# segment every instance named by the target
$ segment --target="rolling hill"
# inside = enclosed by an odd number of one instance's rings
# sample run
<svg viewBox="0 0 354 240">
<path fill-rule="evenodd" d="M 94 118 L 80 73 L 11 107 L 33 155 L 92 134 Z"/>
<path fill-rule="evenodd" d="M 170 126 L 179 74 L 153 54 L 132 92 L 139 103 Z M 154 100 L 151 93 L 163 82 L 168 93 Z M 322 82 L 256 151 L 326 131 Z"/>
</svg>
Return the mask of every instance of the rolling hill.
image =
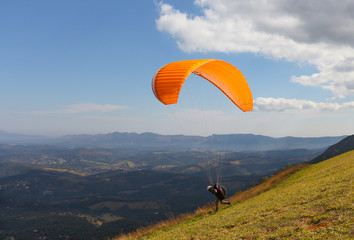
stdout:
<svg viewBox="0 0 354 240">
<path fill-rule="evenodd" d="M 230 207 L 226 207 L 217 212 L 208 212 L 171 226 L 162 224 L 150 230 L 138 232 L 134 235 L 118 237 L 117 239 L 234 239 L 353 239 L 354 233 L 352 225 L 353 221 L 353 197 L 354 191 L 352 185 L 354 170 L 354 151 L 350 151 L 333 158 L 307 167 L 296 173 L 276 187 L 259 195 L 240 202 L 236 202 Z"/>
</svg>

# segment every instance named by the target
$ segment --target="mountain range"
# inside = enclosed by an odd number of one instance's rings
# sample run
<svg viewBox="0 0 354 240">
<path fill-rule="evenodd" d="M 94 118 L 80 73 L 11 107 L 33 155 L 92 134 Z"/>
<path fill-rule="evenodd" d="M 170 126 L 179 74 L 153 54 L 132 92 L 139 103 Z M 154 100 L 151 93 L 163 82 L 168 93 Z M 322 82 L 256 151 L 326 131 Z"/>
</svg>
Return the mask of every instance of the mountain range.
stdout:
<svg viewBox="0 0 354 240">
<path fill-rule="evenodd" d="M 57 145 L 69 147 L 89 147 L 112 148 L 118 148 L 149 149 L 153 148 L 168 149 L 191 149 L 195 148 L 204 149 L 211 149 L 239 151 L 267 151 L 271 150 L 306 149 L 317 149 L 326 148 L 331 145 L 336 143 L 347 136 L 321 137 L 310 137 L 306 138 L 296 137 L 287 137 L 275 138 L 267 136 L 250 134 L 227 134 L 221 135 L 215 134 L 207 137 L 199 136 L 177 135 L 164 135 L 152 133 L 123 133 L 117 132 L 105 134 L 87 135 L 89 134 L 75 135 L 68 135 L 60 137 L 53 137 L 33 136 L 9 133 L 0 130 L 0 143 L 5 144 L 40 144 Z"/>
</svg>

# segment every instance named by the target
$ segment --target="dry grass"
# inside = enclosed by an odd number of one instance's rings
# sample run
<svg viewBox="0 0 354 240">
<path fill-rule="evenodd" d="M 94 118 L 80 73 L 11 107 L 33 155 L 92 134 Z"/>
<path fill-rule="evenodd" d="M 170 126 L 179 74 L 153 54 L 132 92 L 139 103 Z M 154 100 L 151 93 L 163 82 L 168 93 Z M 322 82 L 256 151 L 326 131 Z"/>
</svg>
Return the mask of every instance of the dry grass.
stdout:
<svg viewBox="0 0 354 240">
<path fill-rule="evenodd" d="M 307 166 L 309 166 L 309 164 L 299 164 L 292 167 L 279 172 L 270 178 L 264 181 L 260 184 L 254 187 L 240 193 L 238 193 L 228 199 L 233 203 L 238 202 L 251 198 L 260 194 L 273 188 L 288 178 L 295 173 Z"/>
<path fill-rule="evenodd" d="M 177 217 L 166 220 L 158 223 L 154 225 L 139 229 L 134 232 L 114 238 L 114 240 L 126 240 L 139 239 L 144 236 L 148 236 L 158 230 L 162 231 L 172 226 L 186 222 L 196 221 L 204 216 L 207 216 L 214 213 L 215 205 L 213 202 L 198 209 L 192 213 L 183 214 Z M 277 173 L 273 176 L 264 181 L 260 184 L 245 191 L 236 194 L 228 199 L 231 203 L 238 203 L 244 201 L 260 194 L 273 188 L 283 181 L 285 180 L 295 173 L 307 166 L 309 164 L 299 164 L 287 169 Z M 228 206 L 223 207 L 228 209 Z"/>
</svg>

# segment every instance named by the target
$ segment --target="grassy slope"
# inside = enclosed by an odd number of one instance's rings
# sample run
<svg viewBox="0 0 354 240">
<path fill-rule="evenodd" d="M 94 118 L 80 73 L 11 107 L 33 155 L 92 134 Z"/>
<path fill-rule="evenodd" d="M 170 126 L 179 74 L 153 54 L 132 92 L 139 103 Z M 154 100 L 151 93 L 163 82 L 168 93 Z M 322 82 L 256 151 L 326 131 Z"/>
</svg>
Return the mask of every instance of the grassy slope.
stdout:
<svg viewBox="0 0 354 240">
<path fill-rule="evenodd" d="M 353 200 L 354 158 L 354 150 L 323 162 L 308 167 L 298 172 L 274 188 L 259 195 L 239 203 L 203 217 L 199 216 L 176 225 L 159 229 L 144 233 L 139 239 L 234 239 L 354 239 L 353 222 Z"/>
</svg>

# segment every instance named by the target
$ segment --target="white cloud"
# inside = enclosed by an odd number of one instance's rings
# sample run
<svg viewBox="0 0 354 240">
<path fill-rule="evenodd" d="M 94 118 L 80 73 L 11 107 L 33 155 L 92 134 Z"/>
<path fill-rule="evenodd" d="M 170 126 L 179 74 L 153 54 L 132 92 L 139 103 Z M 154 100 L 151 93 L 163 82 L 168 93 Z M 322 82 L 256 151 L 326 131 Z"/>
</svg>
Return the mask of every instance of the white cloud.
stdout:
<svg viewBox="0 0 354 240">
<path fill-rule="evenodd" d="M 60 106 L 56 109 L 43 111 L 36 111 L 31 113 L 36 114 L 75 114 L 80 113 L 99 112 L 106 112 L 119 110 L 123 109 L 127 109 L 127 107 L 125 106 L 114 105 L 108 104 L 93 104 L 87 103 L 89 104 L 76 104 L 64 105 Z"/>
<path fill-rule="evenodd" d="M 305 100 L 292 99 L 278 98 L 267 98 L 259 97 L 254 100 L 254 111 L 285 111 L 300 110 L 331 111 L 346 110 L 350 110 L 350 109 L 354 110 L 354 101 L 341 104 L 337 103 L 323 102 L 316 102 Z"/>
<path fill-rule="evenodd" d="M 160 17 L 156 22 L 158 30 L 170 33 L 176 40 L 179 47 L 186 52 L 210 52 L 208 51 L 231 53 L 251 52 L 278 59 L 285 59 L 289 61 L 305 62 L 316 66 L 319 72 L 310 76 L 293 76 L 292 81 L 303 85 L 317 87 L 331 91 L 335 98 L 343 98 L 349 95 L 354 95 L 354 27 L 354 2 L 350 0 L 335 1 L 327 0 L 298 1 L 286 0 L 261 1 L 251 0 L 247 1 L 239 0 L 196 0 L 195 4 L 201 8 L 202 12 L 200 16 L 184 13 L 165 3 L 160 3 Z"/>
</svg>

